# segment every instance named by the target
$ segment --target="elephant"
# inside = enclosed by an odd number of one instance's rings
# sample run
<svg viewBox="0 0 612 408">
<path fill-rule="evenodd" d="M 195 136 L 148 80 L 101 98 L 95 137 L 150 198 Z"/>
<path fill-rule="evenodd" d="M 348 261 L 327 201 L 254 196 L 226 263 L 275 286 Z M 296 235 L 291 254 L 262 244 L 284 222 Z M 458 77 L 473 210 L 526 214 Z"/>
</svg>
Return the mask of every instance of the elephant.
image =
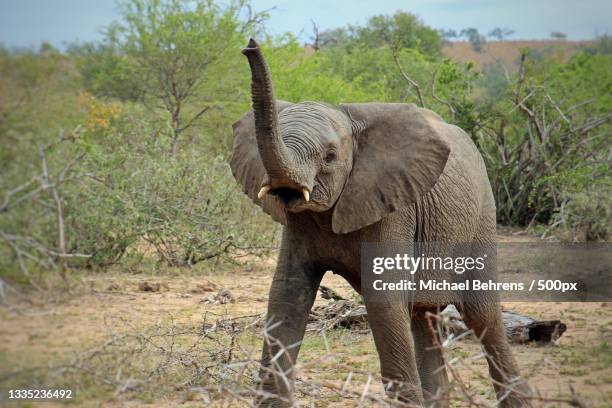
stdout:
<svg viewBox="0 0 612 408">
<path fill-rule="evenodd" d="M 292 404 L 293 369 L 322 277 L 328 270 L 341 276 L 359 293 L 363 293 L 360 259 L 363 242 L 380 243 L 396 241 L 469 242 L 494 243 L 496 231 L 495 203 L 482 157 L 468 135 L 458 127 L 446 123 L 432 111 L 406 103 L 352 103 L 335 106 L 319 102 L 291 103 L 275 99 L 271 75 L 259 45 L 252 38 L 242 53 L 247 57 L 251 72 L 252 110 L 233 124 L 233 151 L 230 163 L 233 175 L 248 197 L 283 227 L 280 251 L 269 294 L 267 334 L 264 339 L 257 406 L 287 406 Z M 442 352 L 435 345 L 437 340 L 428 327 L 427 317 L 446 305 L 420 301 L 413 304 L 386 304 L 364 298 L 385 388 L 391 396 L 418 406 L 447 406 L 449 398 L 442 398 L 449 385 Z M 468 303 L 460 297 L 449 299 L 461 312 L 466 323 L 482 341 L 500 407 L 529 406 L 529 387 L 522 381 L 505 335 L 499 302 L 495 298 L 485 297 Z"/>
</svg>

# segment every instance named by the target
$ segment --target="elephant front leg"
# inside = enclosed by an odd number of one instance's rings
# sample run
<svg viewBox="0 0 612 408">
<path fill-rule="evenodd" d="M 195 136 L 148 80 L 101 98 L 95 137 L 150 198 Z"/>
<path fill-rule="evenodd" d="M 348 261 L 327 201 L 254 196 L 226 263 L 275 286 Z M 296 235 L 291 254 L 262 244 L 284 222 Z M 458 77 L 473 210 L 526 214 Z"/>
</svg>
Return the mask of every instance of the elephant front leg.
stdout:
<svg viewBox="0 0 612 408">
<path fill-rule="evenodd" d="M 435 328 L 435 324 L 428 315 L 428 313 L 435 315 L 439 311 L 435 308 L 415 308 L 412 312 L 412 319 L 411 323 L 415 346 L 417 365 L 425 400 L 428 407 L 440 408 L 449 406 L 448 394 L 449 392 L 449 386 L 443 353 L 443 351 L 440 346 L 441 342 L 440 336 Z"/>
<path fill-rule="evenodd" d="M 366 299 L 366 308 L 377 351 L 379 355 L 384 386 L 389 396 L 404 402 L 421 406 L 424 405 L 423 395 L 414 352 L 414 343 L 411 330 L 410 315 L 405 304 L 395 304 Z"/>
<path fill-rule="evenodd" d="M 280 407 L 291 406 L 293 402 L 292 397 L 294 378 L 294 367 L 305 331 L 309 312 L 314 302 L 322 275 L 311 268 L 303 266 L 292 266 L 286 262 L 280 262 L 270 289 L 266 329 L 262 354 L 260 375 L 259 394 L 255 405 L 269 407 Z"/>
</svg>

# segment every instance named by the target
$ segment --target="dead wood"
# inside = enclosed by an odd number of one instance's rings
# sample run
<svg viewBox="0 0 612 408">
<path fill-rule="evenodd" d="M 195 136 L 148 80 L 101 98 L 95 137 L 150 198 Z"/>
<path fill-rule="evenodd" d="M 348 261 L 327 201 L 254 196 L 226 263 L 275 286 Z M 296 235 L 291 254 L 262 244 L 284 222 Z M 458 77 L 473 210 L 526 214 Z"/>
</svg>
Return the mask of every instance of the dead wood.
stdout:
<svg viewBox="0 0 612 408">
<path fill-rule="evenodd" d="M 322 291 L 324 298 L 333 298 L 333 294 L 341 300 L 331 300 L 328 304 L 314 307 L 310 314 L 309 331 L 318 331 L 342 328 L 361 331 L 368 330 L 368 322 L 366 309 L 364 305 L 354 301 L 342 298 L 329 288 L 325 287 Z M 568 327 L 559 320 L 539 320 L 511 311 L 503 311 L 502 315 L 507 336 L 511 343 L 522 344 L 533 342 L 541 344 L 548 344 L 553 343 L 562 336 Z M 440 313 L 443 319 L 447 333 L 457 337 L 469 330 L 455 306 L 450 305 Z"/>
</svg>

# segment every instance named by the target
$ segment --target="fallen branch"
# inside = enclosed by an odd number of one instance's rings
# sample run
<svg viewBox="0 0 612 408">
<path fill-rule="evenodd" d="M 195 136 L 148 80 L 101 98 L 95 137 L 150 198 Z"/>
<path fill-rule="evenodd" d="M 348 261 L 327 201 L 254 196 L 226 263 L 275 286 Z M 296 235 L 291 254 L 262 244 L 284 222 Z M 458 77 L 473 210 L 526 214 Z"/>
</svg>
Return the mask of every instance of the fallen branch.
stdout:
<svg viewBox="0 0 612 408">
<path fill-rule="evenodd" d="M 567 328 L 567 326 L 559 320 L 546 320 L 540 321 L 524 315 L 509 311 L 503 311 L 502 316 L 508 339 L 511 343 L 522 344 L 531 342 L 535 342 L 543 344 L 553 343 L 563 335 Z M 456 335 L 460 334 L 469 330 L 463 321 L 459 313 L 455 307 L 450 305 L 440 314 L 449 318 L 451 330 Z"/>
<path fill-rule="evenodd" d="M 331 298 L 330 292 L 341 299 L 313 308 L 310 315 L 309 331 L 315 331 L 328 330 L 340 328 L 345 328 L 353 330 L 364 331 L 368 329 L 368 320 L 365 306 L 354 301 L 342 298 L 329 288 L 323 286 L 322 293 Z M 502 315 L 507 336 L 511 343 L 522 344 L 533 342 L 541 344 L 548 344 L 553 343 L 562 336 L 568 327 L 559 320 L 537 320 L 530 317 L 509 311 L 503 311 Z M 446 325 L 447 331 L 457 336 L 469 331 L 457 309 L 451 305 L 439 313 Z"/>
</svg>

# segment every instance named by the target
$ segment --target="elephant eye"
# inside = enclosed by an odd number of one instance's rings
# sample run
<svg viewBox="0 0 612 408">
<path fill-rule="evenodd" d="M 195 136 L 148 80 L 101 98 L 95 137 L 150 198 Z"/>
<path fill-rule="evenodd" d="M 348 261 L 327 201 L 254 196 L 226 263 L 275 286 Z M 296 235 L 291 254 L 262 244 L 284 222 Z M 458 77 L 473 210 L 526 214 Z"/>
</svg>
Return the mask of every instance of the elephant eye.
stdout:
<svg viewBox="0 0 612 408">
<path fill-rule="evenodd" d="M 325 159 L 325 160 L 327 163 L 331 163 L 335 161 L 337 157 L 336 156 L 336 152 L 334 151 L 329 151 L 326 156 Z"/>
</svg>

